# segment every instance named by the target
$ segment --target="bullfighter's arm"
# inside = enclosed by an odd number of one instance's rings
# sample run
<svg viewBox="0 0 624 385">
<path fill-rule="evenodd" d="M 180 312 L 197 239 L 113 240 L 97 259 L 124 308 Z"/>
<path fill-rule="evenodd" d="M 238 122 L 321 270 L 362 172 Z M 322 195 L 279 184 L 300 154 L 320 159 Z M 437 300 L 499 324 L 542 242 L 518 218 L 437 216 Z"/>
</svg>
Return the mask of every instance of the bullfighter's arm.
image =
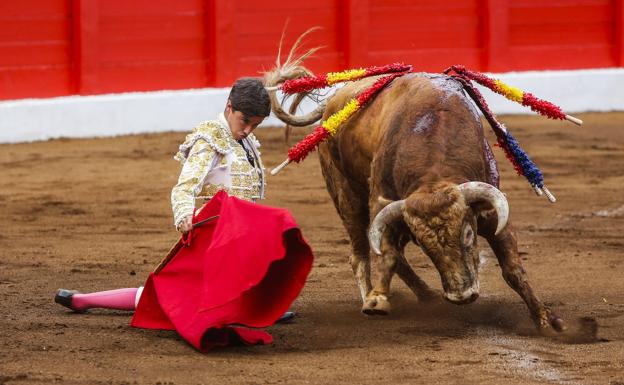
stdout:
<svg viewBox="0 0 624 385">
<path fill-rule="evenodd" d="M 199 194 L 202 189 L 205 178 L 211 168 L 214 159 L 217 154 L 213 147 L 205 140 L 199 138 L 193 146 L 183 166 L 177 183 L 173 188 L 171 194 L 171 201 L 174 218 L 174 223 L 177 228 L 186 216 L 192 215 L 195 207 L 195 197 Z"/>
</svg>

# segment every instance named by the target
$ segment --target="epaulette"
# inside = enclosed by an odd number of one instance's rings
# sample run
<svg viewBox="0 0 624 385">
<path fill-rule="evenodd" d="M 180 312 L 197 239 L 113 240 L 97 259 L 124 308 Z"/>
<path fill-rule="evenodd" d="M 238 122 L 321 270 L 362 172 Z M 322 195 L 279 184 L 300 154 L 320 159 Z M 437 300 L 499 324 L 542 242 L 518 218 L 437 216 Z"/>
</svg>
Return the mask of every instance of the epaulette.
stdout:
<svg viewBox="0 0 624 385">
<path fill-rule="evenodd" d="M 183 163 L 186 161 L 191 149 L 200 138 L 205 141 L 219 154 L 225 155 L 233 151 L 230 141 L 230 135 L 220 123 L 216 121 L 205 121 L 196 126 L 190 134 L 188 134 L 184 142 L 179 147 L 179 151 L 173 158 Z"/>
</svg>

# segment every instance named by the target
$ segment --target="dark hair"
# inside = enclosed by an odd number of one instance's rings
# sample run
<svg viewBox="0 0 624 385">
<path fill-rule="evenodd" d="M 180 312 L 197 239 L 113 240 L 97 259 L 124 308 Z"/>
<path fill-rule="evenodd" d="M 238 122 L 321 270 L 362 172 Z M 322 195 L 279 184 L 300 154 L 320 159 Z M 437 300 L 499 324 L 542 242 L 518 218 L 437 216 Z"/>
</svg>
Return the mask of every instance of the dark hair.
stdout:
<svg viewBox="0 0 624 385">
<path fill-rule="evenodd" d="M 262 81 L 259 78 L 245 77 L 237 80 L 232 87 L 229 95 L 229 99 L 233 110 L 242 112 L 245 116 L 249 117 L 260 116 L 265 117 L 269 115 L 271 110 L 271 104 L 269 96 Z"/>
</svg>

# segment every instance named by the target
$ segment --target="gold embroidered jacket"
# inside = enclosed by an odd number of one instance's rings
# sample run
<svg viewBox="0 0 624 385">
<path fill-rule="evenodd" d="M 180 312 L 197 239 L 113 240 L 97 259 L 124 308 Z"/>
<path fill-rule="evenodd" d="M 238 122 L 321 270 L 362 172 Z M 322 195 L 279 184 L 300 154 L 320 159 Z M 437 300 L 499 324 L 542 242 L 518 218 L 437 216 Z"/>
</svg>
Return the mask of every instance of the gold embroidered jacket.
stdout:
<svg viewBox="0 0 624 385">
<path fill-rule="evenodd" d="M 177 227 L 185 217 L 193 214 L 196 199 L 210 200 L 219 190 L 224 190 L 229 194 L 242 199 L 253 201 L 264 198 L 265 176 L 259 150 L 260 144 L 252 133 L 242 141 L 254 160 L 255 166 L 249 162 L 245 149 L 233 137 L 224 116 L 220 114 L 218 120 L 204 122 L 195 127 L 180 146 L 179 151 L 174 158 L 182 163 L 182 169 L 177 183 L 172 189 L 171 200 L 174 217 L 174 223 Z"/>
</svg>

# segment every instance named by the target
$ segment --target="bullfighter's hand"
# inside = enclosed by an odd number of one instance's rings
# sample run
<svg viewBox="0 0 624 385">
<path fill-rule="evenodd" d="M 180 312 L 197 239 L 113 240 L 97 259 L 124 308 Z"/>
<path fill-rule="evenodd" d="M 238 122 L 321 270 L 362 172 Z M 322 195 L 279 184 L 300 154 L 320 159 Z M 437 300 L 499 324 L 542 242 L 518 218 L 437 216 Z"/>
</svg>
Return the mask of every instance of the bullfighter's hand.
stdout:
<svg viewBox="0 0 624 385">
<path fill-rule="evenodd" d="M 193 216 L 189 215 L 182 220 L 178 226 L 178 231 L 184 233 L 186 233 L 191 230 L 193 226 L 192 221 L 192 217 Z"/>
</svg>

